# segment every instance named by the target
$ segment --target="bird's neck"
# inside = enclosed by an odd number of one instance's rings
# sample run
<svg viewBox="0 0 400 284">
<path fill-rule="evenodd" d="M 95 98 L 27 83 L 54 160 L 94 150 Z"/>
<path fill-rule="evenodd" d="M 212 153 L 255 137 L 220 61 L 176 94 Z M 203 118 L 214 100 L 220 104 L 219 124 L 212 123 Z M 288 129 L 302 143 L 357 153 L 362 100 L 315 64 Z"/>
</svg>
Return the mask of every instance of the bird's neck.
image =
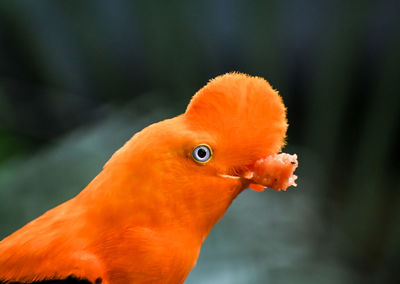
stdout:
<svg viewBox="0 0 400 284">
<path fill-rule="evenodd" d="M 233 200 L 240 192 L 240 188 L 227 188 L 226 184 L 217 180 L 212 188 L 197 186 L 195 192 L 189 188 L 178 188 L 188 186 L 186 183 L 177 184 L 172 187 L 168 186 L 169 181 L 156 179 L 146 180 L 142 178 L 137 178 L 130 172 L 122 168 L 109 171 L 105 170 L 97 177 L 89 185 L 77 198 L 82 198 L 84 203 L 88 204 L 89 209 L 99 223 L 103 222 L 107 227 L 111 225 L 122 227 L 148 227 L 158 231 L 166 228 L 170 231 L 180 232 L 184 230 L 192 234 L 193 238 L 198 239 L 202 242 L 215 224 L 222 217 Z M 212 191 L 214 194 L 205 194 Z"/>
</svg>

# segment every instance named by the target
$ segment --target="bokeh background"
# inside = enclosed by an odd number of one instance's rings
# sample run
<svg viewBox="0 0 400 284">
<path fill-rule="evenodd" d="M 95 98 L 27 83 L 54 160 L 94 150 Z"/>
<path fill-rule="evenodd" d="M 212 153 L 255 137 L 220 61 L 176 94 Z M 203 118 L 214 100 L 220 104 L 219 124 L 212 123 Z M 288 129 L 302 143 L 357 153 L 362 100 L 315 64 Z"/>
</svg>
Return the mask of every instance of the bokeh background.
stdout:
<svg viewBox="0 0 400 284">
<path fill-rule="evenodd" d="M 226 0 L 186 1 L 130 1 L 126 0 L 70 1 L 15 1 L 1 0 L 0 5 L 0 239 L 50 208 L 75 195 L 98 173 L 110 155 L 136 132 L 150 123 L 182 113 L 191 96 L 211 78 L 229 71 L 239 71 L 264 77 L 281 93 L 287 106 L 290 125 L 286 152 L 299 154 L 298 188 L 281 193 L 270 190 L 261 194 L 247 190 L 234 203 L 206 241 L 196 268 L 190 274 L 187 283 L 400 283 L 400 184 L 399 180 L 400 148 L 400 2 L 396 0 L 359 1 L 351 0 L 325 1 L 312 0 L 230 1 Z"/>
</svg>

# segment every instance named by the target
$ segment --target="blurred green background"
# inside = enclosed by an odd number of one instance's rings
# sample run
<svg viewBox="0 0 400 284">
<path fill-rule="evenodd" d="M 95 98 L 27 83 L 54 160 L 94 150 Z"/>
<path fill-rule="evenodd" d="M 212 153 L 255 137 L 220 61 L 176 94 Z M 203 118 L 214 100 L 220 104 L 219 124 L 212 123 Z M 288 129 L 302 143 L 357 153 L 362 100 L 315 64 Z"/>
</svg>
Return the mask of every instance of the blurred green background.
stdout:
<svg viewBox="0 0 400 284">
<path fill-rule="evenodd" d="M 183 112 L 191 96 L 211 78 L 229 71 L 239 71 L 264 77 L 281 93 L 287 106 L 290 125 L 286 152 L 299 154 L 298 188 L 279 193 L 271 190 L 260 194 L 247 190 L 237 199 L 206 241 L 196 268 L 190 274 L 187 283 L 400 283 L 400 184 L 399 180 L 400 108 L 400 0 L 360 1 L 275 0 L 271 1 L 130 1 L 126 0 L 70 1 L 4 1 L 0 1 L 0 238 L 4 237 L 47 210 L 78 193 L 100 170 L 110 155 L 136 132 L 151 123 Z"/>
</svg>

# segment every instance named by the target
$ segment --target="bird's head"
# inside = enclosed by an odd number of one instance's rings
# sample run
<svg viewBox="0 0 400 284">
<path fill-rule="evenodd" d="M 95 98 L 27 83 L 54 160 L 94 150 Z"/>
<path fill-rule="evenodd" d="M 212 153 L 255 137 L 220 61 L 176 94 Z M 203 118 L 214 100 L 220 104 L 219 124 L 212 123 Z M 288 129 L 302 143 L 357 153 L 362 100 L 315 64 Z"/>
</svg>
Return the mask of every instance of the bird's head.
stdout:
<svg viewBox="0 0 400 284">
<path fill-rule="evenodd" d="M 184 207 L 184 210 L 199 212 L 214 223 L 221 217 L 231 202 L 240 192 L 251 184 L 258 183 L 268 187 L 270 183 L 264 179 L 269 175 L 275 180 L 282 179 L 281 173 L 267 173 L 269 165 L 263 164 L 264 158 L 276 155 L 284 145 L 287 127 L 286 110 L 280 96 L 264 79 L 239 73 L 228 73 L 212 80 L 194 95 L 184 114 L 152 125 L 139 132 L 122 148 L 115 154 L 106 167 L 115 167 L 119 164 L 132 165 L 128 168 L 136 189 L 139 188 L 166 206 L 176 208 Z M 291 176 L 294 169 L 290 169 Z M 257 177 L 262 172 L 262 177 Z"/>
<path fill-rule="evenodd" d="M 213 153 L 212 159 L 207 163 L 201 163 L 205 166 L 215 167 L 220 174 L 235 175 L 242 172 L 243 168 L 253 164 L 257 159 L 269 156 L 280 151 L 284 143 L 287 127 L 286 110 L 278 92 L 272 89 L 268 82 L 261 78 L 238 73 L 228 73 L 212 80 L 204 87 L 197 92 L 188 106 L 184 116 L 189 128 L 196 132 L 210 137 L 210 141 L 204 140 L 204 144 L 208 144 Z"/>
</svg>

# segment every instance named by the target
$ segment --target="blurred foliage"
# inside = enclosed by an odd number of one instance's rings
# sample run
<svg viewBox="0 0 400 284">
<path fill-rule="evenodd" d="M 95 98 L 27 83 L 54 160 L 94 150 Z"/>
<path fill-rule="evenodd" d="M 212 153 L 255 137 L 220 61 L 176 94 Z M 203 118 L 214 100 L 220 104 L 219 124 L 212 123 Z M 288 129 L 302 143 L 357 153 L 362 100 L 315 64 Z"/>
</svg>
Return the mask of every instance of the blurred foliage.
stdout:
<svg viewBox="0 0 400 284">
<path fill-rule="evenodd" d="M 71 1 L 4 1 L 0 1 L 0 236 L 4 237 L 47 210 L 79 192 L 101 169 L 107 158 L 134 133 L 152 122 L 181 113 L 193 93 L 216 75 L 235 70 L 265 77 L 281 93 L 288 108 L 289 127 L 287 151 L 299 153 L 299 188 L 285 193 L 243 193 L 211 233 L 204 246 L 197 266 L 190 275 L 186 283 L 400 283 L 397 269 L 400 262 L 400 200 L 399 187 L 400 97 L 399 73 L 400 57 L 400 2 L 396 0 L 366 1 L 345 0 L 331 1 L 302 0 L 266 1 L 129 1 L 125 0 Z"/>
</svg>

